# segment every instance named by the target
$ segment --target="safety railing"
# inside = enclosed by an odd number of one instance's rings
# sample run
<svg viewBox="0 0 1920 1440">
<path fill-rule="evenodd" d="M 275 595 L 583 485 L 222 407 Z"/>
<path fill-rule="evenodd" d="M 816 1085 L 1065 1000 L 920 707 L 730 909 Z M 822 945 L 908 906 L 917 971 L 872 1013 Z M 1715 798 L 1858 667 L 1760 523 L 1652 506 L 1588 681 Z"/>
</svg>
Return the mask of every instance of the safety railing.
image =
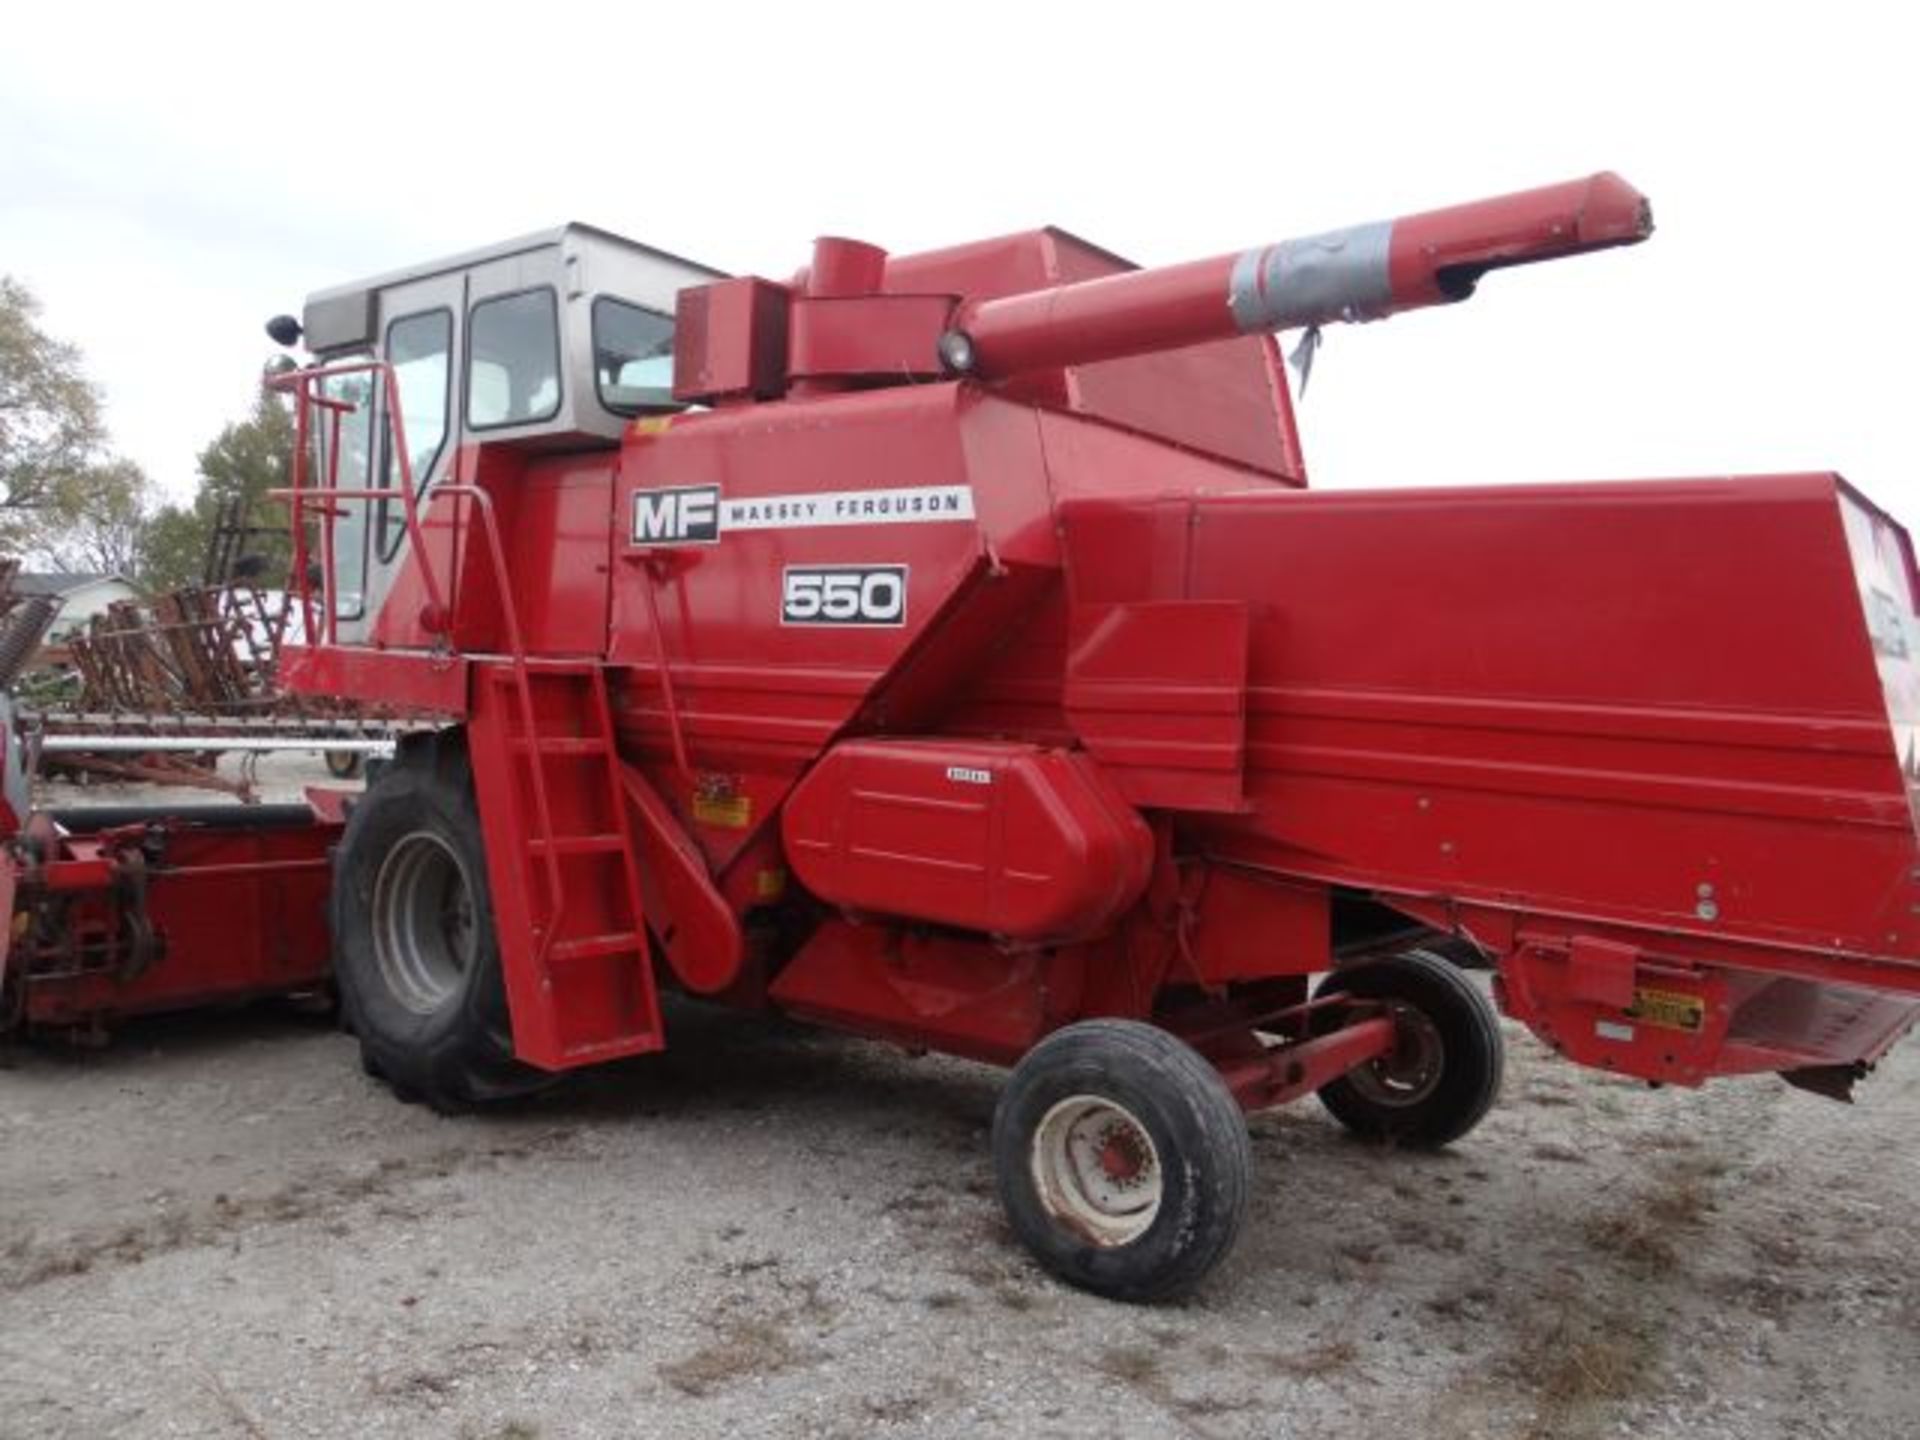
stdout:
<svg viewBox="0 0 1920 1440">
<path fill-rule="evenodd" d="M 307 645 L 319 634 L 325 647 L 339 648 L 334 524 L 344 513 L 340 502 L 400 502 L 409 543 L 427 598 L 422 627 L 443 637 L 452 633 L 453 613 L 424 541 L 421 497 L 416 493 L 394 369 L 387 361 L 368 360 L 296 370 L 269 377 L 268 386 L 295 398 L 295 440 L 289 488 L 268 493 L 289 503 L 295 581 L 298 587 Z M 424 500 L 428 507 L 452 496 L 470 499 L 479 520 L 500 609 L 532 784 L 537 832 L 550 908 L 538 941 L 535 967 L 541 969 L 564 907 L 564 887 L 544 766 L 538 751 L 530 666 L 509 579 L 499 525 L 491 497 L 483 488 L 457 481 L 436 485 Z M 360 403 L 320 393 L 325 381 L 356 374 L 377 374 L 385 399 L 386 438 L 400 470 L 398 487 L 339 485 L 340 430 L 345 417 L 358 411 Z M 319 518 L 322 626 L 317 630 L 306 520 L 310 512 Z M 326 485 L 308 484 L 316 410 L 330 427 L 325 446 Z M 450 550 L 457 555 L 459 519 L 455 514 Z"/>
</svg>

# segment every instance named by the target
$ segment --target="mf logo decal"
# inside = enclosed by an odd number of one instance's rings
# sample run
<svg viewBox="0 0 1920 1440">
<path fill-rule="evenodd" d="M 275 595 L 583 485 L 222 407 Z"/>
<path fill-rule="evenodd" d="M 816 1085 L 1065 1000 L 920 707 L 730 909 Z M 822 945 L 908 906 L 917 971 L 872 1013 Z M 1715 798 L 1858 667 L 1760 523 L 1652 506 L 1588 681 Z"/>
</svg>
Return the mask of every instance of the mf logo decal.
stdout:
<svg viewBox="0 0 1920 1440">
<path fill-rule="evenodd" d="M 717 485 L 634 490 L 631 541 L 634 546 L 668 546 L 717 543 L 725 534 L 737 531 L 844 527 L 972 521 L 974 517 L 972 491 L 965 485 L 909 487 L 722 498 Z"/>
<path fill-rule="evenodd" d="M 903 626 L 906 620 L 908 566 L 902 565 L 789 566 L 783 570 L 781 621 L 784 625 Z"/>
<path fill-rule="evenodd" d="M 633 495 L 632 543 L 637 546 L 650 546 L 718 543 L 720 536 L 720 494 L 716 485 L 636 490 Z"/>
</svg>

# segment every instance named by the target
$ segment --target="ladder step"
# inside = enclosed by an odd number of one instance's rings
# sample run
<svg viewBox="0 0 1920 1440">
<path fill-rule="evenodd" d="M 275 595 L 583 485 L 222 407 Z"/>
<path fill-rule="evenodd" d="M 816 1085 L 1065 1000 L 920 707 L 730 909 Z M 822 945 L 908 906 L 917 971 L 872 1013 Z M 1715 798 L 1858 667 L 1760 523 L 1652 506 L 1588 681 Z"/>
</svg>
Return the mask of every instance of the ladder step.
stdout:
<svg viewBox="0 0 1920 1440">
<path fill-rule="evenodd" d="M 550 963 L 610 955 L 644 949 L 644 937 L 637 932 L 617 932 L 555 942 L 547 953 Z"/>
<path fill-rule="evenodd" d="M 561 855 L 575 855 L 618 852 L 625 848 L 626 838 L 617 832 L 556 837 L 552 842 L 536 839 L 528 842 L 529 851 L 538 854 L 546 853 L 550 847 L 554 853 Z"/>
</svg>

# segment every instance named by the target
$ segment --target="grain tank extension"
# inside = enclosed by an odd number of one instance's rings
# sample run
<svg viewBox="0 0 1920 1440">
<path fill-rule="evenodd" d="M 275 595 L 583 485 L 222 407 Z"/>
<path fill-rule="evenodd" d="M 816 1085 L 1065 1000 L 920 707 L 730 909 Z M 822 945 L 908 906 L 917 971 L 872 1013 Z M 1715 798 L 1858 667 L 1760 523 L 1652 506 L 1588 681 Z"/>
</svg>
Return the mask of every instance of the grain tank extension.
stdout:
<svg viewBox="0 0 1920 1440">
<path fill-rule="evenodd" d="M 1505 1011 L 1574 1061 L 1666 1084 L 1763 1071 L 1841 1097 L 1912 1023 L 1920 1000 L 1920 868 L 1912 787 L 1920 757 L 1920 638 L 1912 545 L 1897 523 L 1834 474 L 1325 492 L 1310 490 L 1274 334 L 1463 301 L 1489 272 L 1638 243 L 1652 232 L 1647 201 L 1614 175 L 1145 271 L 1055 229 L 904 256 L 829 238 L 786 280 L 728 276 L 579 225 L 316 295 L 299 323 L 312 363 L 284 377 L 304 442 L 291 502 L 313 542 L 296 561 L 312 641 L 282 661 L 292 687 L 412 708 L 422 727 L 344 821 L 328 901 L 334 980 L 372 1072 L 444 1108 L 528 1093 L 570 1069 L 665 1046 L 661 988 L 1012 1066 L 992 1135 L 1001 1195 L 1014 1230 L 1055 1273 L 1102 1294 L 1145 1300 L 1189 1289 L 1226 1255 L 1248 1204 L 1247 1112 L 1314 1094 L 1353 1131 L 1418 1146 L 1461 1139 L 1496 1098 L 1502 1043 L 1477 967 Z M 26 1005 L 55 982 L 9 980 Z"/>
</svg>

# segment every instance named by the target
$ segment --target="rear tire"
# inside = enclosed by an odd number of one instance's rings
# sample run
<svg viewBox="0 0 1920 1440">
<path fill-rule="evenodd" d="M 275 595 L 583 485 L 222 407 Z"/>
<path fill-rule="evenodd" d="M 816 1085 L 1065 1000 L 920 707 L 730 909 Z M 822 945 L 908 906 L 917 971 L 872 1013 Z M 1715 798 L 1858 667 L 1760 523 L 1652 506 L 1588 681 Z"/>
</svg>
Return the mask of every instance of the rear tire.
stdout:
<svg viewBox="0 0 1920 1440">
<path fill-rule="evenodd" d="M 1251 1162 L 1250 1141 L 1242 1112 L 1216 1069 L 1186 1044 L 1157 1027 L 1132 1021 L 1093 1020 L 1066 1027 L 1036 1045 L 1013 1070 L 995 1111 L 992 1147 L 1000 1196 L 1012 1229 L 1049 1271 L 1076 1286 L 1119 1301 L 1156 1301 L 1190 1291 L 1231 1250 L 1247 1211 Z"/>
<path fill-rule="evenodd" d="M 336 856 L 331 912 L 335 974 L 346 1016 L 361 1045 L 363 1070 L 382 1080 L 403 1100 L 422 1099 L 438 1110 L 451 1111 L 531 1093 L 557 1078 L 516 1061 L 488 891 L 486 865 L 464 747 L 456 737 L 444 736 L 413 744 L 353 808 Z"/>
<path fill-rule="evenodd" d="M 1420 950 L 1365 961 L 1326 977 L 1316 996 L 1343 995 L 1384 1002 L 1401 1037 L 1394 1056 L 1366 1063 L 1320 1089 L 1317 1097 L 1337 1120 L 1361 1137 L 1418 1148 L 1440 1148 L 1466 1135 L 1485 1117 L 1497 1097 L 1504 1069 L 1504 1042 L 1495 1010 L 1480 989 L 1452 963 Z"/>
</svg>

